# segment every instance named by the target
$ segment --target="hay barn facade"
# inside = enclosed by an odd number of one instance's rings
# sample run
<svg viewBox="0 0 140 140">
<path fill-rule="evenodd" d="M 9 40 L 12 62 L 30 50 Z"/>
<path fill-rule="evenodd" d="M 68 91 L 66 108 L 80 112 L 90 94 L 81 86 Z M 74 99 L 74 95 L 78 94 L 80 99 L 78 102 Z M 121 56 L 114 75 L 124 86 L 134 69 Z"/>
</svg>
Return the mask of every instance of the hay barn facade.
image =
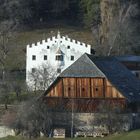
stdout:
<svg viewBox="0 0 140 140">
<path fill-rule="evenodd" d="M 101 101 L 105 101 L 111 103 L 111 105 L 114 105 L 119 104 L 122 108 L 127 107 L 131 104 L 133 104 L 133 107 L 131 106 L 132 111 L 137 111 L 137 105 L 139 104 L 140 98 L 140 80 L 139 80 L 124 66 L 114 58 L 112 57 L 106 57 L 98 58 L 92 55 L 85 54 L 82 56 L 75 62 L 63 72 L 62 72 L 54 82 L 48 89 L 43 96 L 43 100 L 45 100 L 52 108 L 56 108 L 60 105 L 63 105 L 63 110 L 72 110 L 73 105 L 76 112 L 95 112 L 98 105 Z"/>
</svg>

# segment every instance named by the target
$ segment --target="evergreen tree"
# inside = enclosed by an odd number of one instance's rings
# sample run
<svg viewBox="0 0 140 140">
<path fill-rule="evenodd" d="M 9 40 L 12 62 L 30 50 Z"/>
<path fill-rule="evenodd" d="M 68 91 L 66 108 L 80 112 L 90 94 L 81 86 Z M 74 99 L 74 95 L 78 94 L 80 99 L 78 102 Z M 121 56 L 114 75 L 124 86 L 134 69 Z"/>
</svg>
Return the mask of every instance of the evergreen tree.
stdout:
<svg viewBox="0 0 140 140">
<path fill-rule="evenodd" d="M 80 5 L 82 10 L 83 16 L 83 20 L 84 24 L 88 27 L 90 27 L 94 25 L 96 25 L 100 23 L 100 0 L 81 0 Z"/>
</svg>

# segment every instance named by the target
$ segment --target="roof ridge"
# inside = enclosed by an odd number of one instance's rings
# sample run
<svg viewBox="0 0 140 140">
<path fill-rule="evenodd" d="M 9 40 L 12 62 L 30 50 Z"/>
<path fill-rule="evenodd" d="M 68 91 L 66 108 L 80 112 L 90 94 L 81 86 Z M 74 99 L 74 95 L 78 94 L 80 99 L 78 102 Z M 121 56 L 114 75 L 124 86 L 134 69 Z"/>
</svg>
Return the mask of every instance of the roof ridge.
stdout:
<svg viewBox="0 0 140 140">
<path fill-rule="evenodd" d="M 89 57 L 89 56 L 93 56 L 94 55 L 90 55 L 86 53 L 85 53 L 87 58 L 88 58 L 93 65 L 94 66 L 97 68 L 98 68 L 99 72 L 101 72 L 101 74 L 103 74 L 106 78 L 106 75 L 100 70 L 98 66 L 94 64 L 94 63 Z"/>
</svg>

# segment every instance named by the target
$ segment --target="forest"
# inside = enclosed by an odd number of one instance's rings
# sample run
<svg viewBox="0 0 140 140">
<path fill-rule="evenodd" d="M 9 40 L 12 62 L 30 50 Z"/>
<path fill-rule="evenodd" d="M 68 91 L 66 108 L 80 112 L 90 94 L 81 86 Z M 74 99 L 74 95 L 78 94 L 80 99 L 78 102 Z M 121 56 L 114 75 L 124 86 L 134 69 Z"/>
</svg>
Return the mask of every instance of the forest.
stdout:
<svg viewBox="0 0 140 140">
<path fill-rule="evenodd" d="M 21 24 L 27 25 L 31 25 L 35 23 L 43 22 L 48 23 L 53 22 L 51 21 L 62 20 L 66 22 L 66 23 L 77 24 L 85 24 L 89 26 L 94 21 L 98 22 L 100 13 L 99 12 L 99 4 L 100 0 L 52 0 L 27 0 L 29 1 L 23 0 L 15 0 L 9 1 L 11 0 L 4 1 L 6 0 L 1 0 L 0 5 L 1 9 L 0 12 L 0 19 L 1 21 L 6 20 L 15 20 L 13 21 L 18 22 Z"/>
<path fill-rule="evenodd" d="M 61 25 L 59 24 L 68 25 L 74 27 L 80 27 L 81 30 L 86 28 L 92 33 L 93 37 L 93 43 L 91 44 L 97 52 L 97 55 L 119 55 L 138 54 L 140 53 L 139 46 L 139 36 L 140 32 L 139 29 L 140 13 L 139 9 L 140 5 L 140 1 L 136 0 L 93 0 L 33 0 L 27 0 L 29 1 L 21 0 L 0 0 L 0 26 L 1 32 L 14 32 L 21 31 L 27 29 L 34 30 L 32 29 L 41 28 L 48 29 L 48 25 L 52 27 L 56 25 Z M 101 52 L 102 48 L 104 53 Z"/>
</svg>

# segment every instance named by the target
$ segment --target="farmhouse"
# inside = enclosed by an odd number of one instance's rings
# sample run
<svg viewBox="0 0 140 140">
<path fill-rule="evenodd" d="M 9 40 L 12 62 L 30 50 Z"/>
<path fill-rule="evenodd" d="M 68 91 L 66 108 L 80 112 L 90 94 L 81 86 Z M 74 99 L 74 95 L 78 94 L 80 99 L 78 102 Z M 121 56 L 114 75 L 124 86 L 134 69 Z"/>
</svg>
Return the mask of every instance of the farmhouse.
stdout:
<svg viewBox="0 0 140 140">
<path fill-rule="evenodd" d="M 82 55 L 85 53 L 91 54 L 91 46 L 87 44 L 74 40 L 71 39 L 65 36 L 61 36 L 59 31 L 57 35 L 58 36 L 53 36 L 52 38 L 48 38 L 46 42 L 46 40 L 42 40 L 42 42 L 37 42 L 36 44 L 28 45 L 27 45 L 26 64 L 26 82 L 29 87 L 33 88 L 33 81 L 30 75 L 30 73 L 34 73 L 39 69 L 44 68 L 44 72 L 46 68 L 51 67 L 58 73 L 60 73 L 74 62 Z M 42 82 L 43 81 L 40 81 L 40 85 Z"/>
<path fill-rule="evenodd" d="M 122 108 L 130 107 L 131 111 L 134 112 L 138 111 L 137 108 L 138 104 L 140 100 L 140 80 L 135 77 L 128 69 L 115 58 L 111 57 L 96 57 L 92 55 L 86 54 L 84 54 L 75 62 L 61 73 L 58 77 L 47 90 L 44 94 L 43 98 L 46 102 L 49 105 L 53 108 L 57 108 L 60 104 L 62 105 L 63 104 L 64 109 L 67 110 L 71 110 L 73 105 L 72 105 L 74 102 L 74 110 L 77 112 L 94 112 L 96 109 L 100 101 L 104 101 L 109 102 L 113 105 L 119 104 Z M 128 106 L 131 104 L 133 106 Z"/>
</svg>

